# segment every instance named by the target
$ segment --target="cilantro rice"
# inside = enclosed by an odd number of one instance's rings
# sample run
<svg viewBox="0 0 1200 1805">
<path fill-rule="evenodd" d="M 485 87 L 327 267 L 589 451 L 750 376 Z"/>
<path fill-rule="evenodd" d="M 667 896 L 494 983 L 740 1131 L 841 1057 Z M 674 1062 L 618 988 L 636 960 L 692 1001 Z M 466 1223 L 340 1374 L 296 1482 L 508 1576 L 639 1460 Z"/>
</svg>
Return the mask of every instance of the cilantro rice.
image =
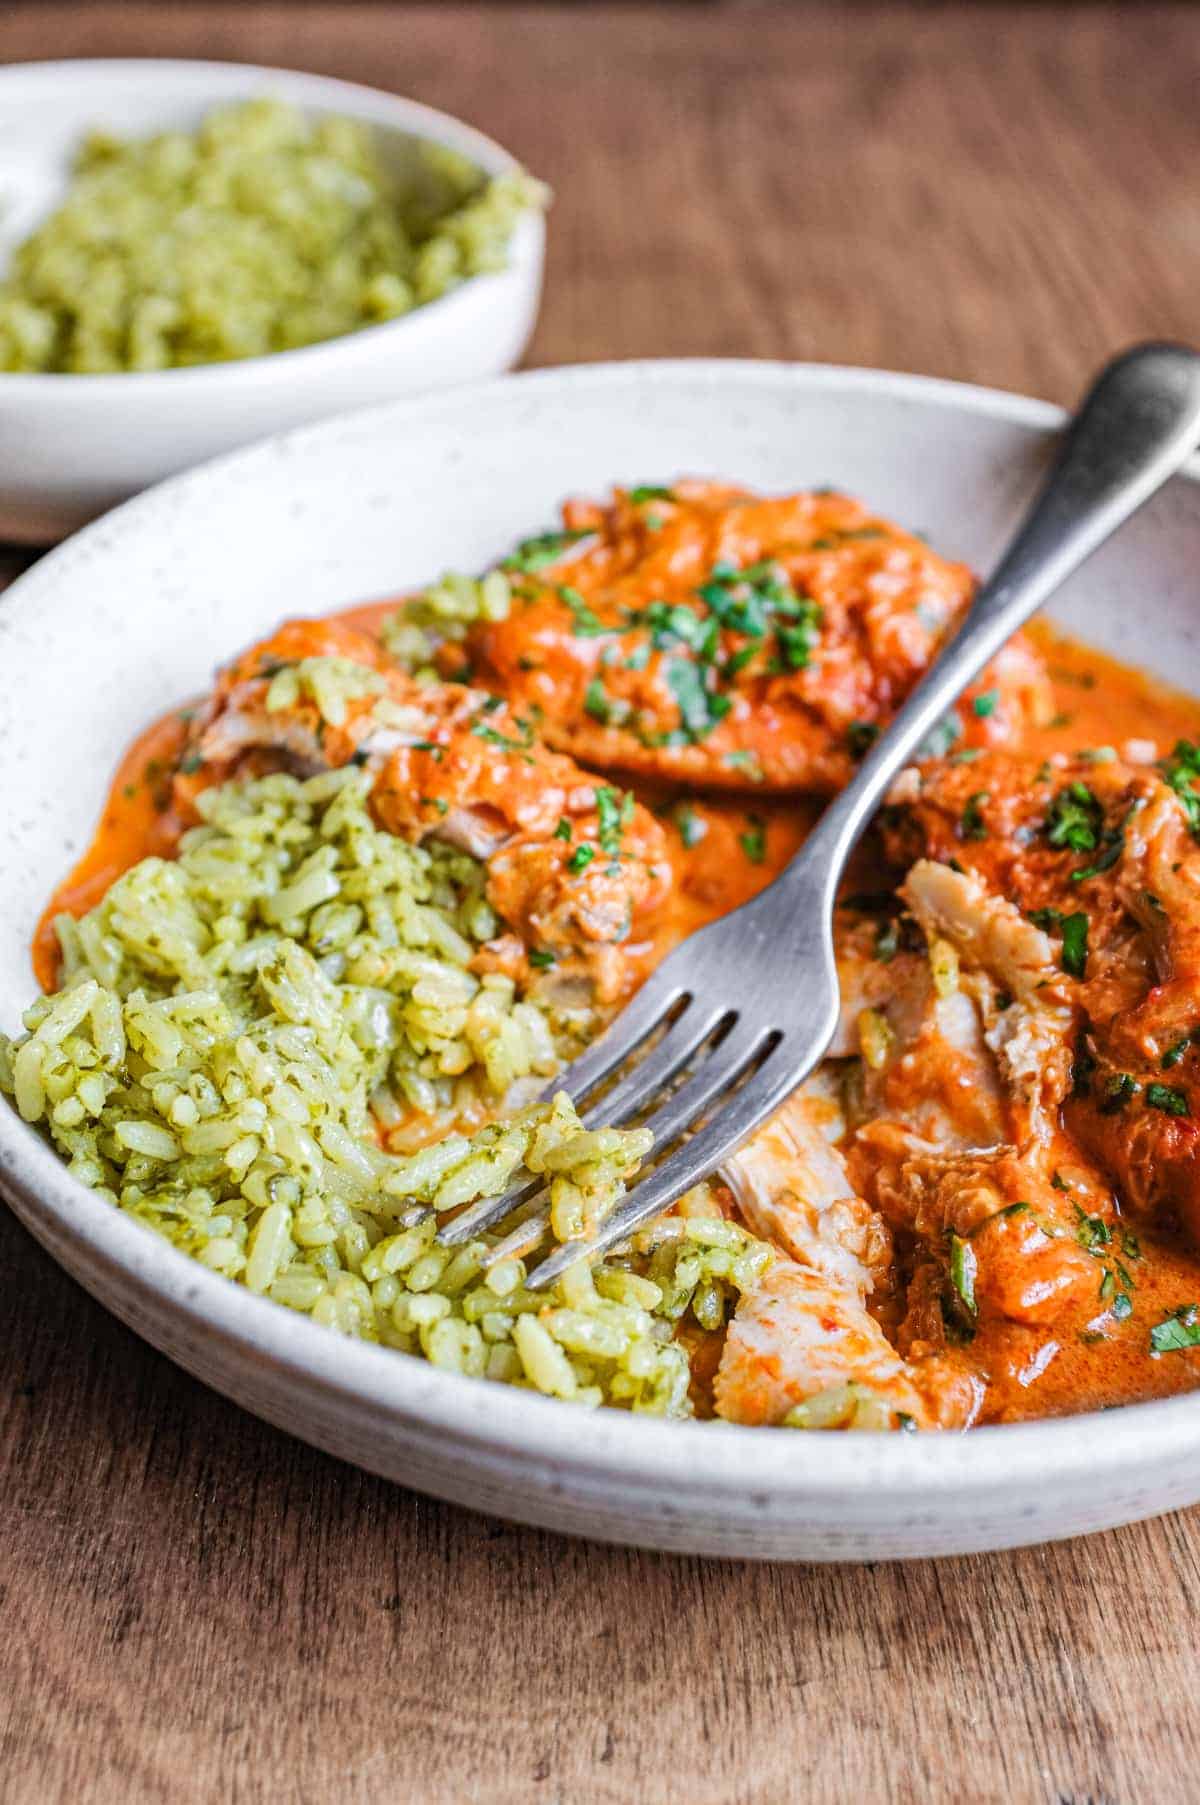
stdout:
<svg viewBox="0 0 1200 1805">
<path fill-rule="evenodd" d="M 519 170 L 489 178 L 465 157 L 433 143 L 418 144 L 407 177 L 384 167 L 368 126 L 335 116 L 309 122 L 292 105 L 263 98 L 216 111 L 193 134 L 175 131 L 127 141 L 96 131 L 81 144 L 63 204 L 16 249 L 0 288 L 0 371 L 82 373 L 154 370 L 240 359 L 313 344 L 402 316 L 472 278 L 505 267 L 512 232 L 521 213 L 546 205 L 547 190 Z"/>
<path fill-rule="evenodd" d="M 28 1009 L 22 1038 L 0 1038 L 0 1088 L 49 1138 L 76 1178 L 208 1268 L 320 1323 L 462 1372 L 535 1388 L 556 1397 L 675 1416 L 690 1414 L 688 1354 L 675 1332 L 682 1319 L 716 1329 L 771 1259 L 770 1249 L 722 1216 L 706 1187 L 594 1269 L 577 1264 L 545 1295 L 528 1292 L 521 1258 L 493 1256 L 497 1234 L 449 1251 L 434 1242 L 440 1215 L 505 1188 L 526 1169 L 548 1181 L 554 1229 L 568 1234 L 614 1205 L 649 1148 L 644 1130 L 585 1130 L 568 1099 L 532 1100 L 593 1026 L 575 1002 L 562 1011 L 544 978 L 520 996 L 510 978 L 470 969 L 497 924 L 484 897 L 485 867 L 447 847 L 417 848 L 375 827 L 367 808 L 370 774 L 353 767 L 305 780 L 283 775 L 230 783 L 198 797 L 202 824 L 184 835 L 178 860 L 143 859 L 81 920 L 59 917 L 63 986 Z M 423 1123 L 425 1144 L 402 1144 L 412 1120 Z"/>
</svg>

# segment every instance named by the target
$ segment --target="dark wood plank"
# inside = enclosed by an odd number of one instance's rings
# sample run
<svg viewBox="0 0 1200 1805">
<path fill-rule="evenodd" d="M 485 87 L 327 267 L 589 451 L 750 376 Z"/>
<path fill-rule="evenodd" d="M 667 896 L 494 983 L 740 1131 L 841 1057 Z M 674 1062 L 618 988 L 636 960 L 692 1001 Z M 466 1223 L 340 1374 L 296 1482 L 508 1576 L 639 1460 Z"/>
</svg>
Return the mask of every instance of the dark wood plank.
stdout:
<svg viewBox="0 0 1200 1805">
<path fill-rule="evenodd" d="M 1200 1754 L 1190 1663 L 1200 1581 L 1193 1515 L 1068 1545 L 935 1565 L 802 1571 L 672 1559 L 574 1544 L 448 1509 L 340 1466 L 257 1424 L 150 1353 L 70 1284 L 6 1215 L 0 1215 L 5 1330 L 0 1338 L 0 1612 L 0 1796 L 11 1800 L 366 1801 L 791 1801 L 1189 1801 Z M 117 5 L 10 5 L 0 16 L 0 59 L 92 54 L 207 55 L 309 67 L 395 88 L 473 118 L 556 184 L 548 292 L 532 362 L 673 353 L 805 357 L 918 369 L 1070 399 L 1095 361 L 1123 339 L 1194 333 L 1200 281 L 1198 15 L 1184 8 L 529 9 L 350 5 Z"/>
</svg>

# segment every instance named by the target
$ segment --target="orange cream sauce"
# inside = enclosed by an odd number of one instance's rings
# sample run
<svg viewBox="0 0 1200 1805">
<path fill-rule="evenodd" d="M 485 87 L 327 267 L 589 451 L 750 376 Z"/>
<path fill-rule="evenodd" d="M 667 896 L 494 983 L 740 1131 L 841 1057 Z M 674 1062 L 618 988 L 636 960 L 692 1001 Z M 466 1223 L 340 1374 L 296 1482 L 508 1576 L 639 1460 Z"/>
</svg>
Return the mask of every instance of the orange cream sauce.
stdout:
<svg viewBox="0 0 1200 1805">
<path fill-rule="evenodd" d="M 1010 1420 L 1106 1406 L 1184 1390 L 1200 1384 L 1200 1352 L 1152 1358 L 1147 1351 L 1147 1325 L 1181 1304 L 1200 1300 L 1200 1267 L 1193 1252 L 1142 1236 L 1136 1272 L 1137 1304 L 1134 1316 L 1114 1326 L 1109 1318 L 1103 1342 L 1089 1332 L 1089 1319 L 1102 1314 L 1100 1302 L 1060 1316 L 1049 1331 L 1002 1322 L 983 1324 L 971 1355 L 991 1376 L 986 1420 Z M 676 882 L 672 911 L 648 956 L 655 960 L 679 939 L 760 891 L 798 849 L 822 804 L 799 799 L 684 793 L 666 786 L 638 783 L 638 795 L 664 819 Z M 38 980 L 48 990 L 56 983 L 58 960 L 53 918 L 62 911 L 79 917 L 98 902 L 116 877 L 146 855 L 171 856 L 183 826 L 170 809 L 168 774 L 186 736 L 186 709 L 154 723 L 134 742 L 119 766 L 95 839 L 78 865 L 56 892 L 37 929 L 32 955 Z M 1056 711 L 1048 726 L 1026 734 L 1023 747 L 1041 755 L 1138 739 L 1153 739 L 1164 754 L 1177 739 L 1200 736 L 1200 703 L 1039 624 L 1031 632 L 1052 673 Z M 1076 1177 L 1082 1208 L 1098 1209 L 1102 1183 L 1064 1136 L 1062 1168 Z M 356 607 L 333 618 L 375 632 L 396 604 L 390 600 Z"/>
</svg>

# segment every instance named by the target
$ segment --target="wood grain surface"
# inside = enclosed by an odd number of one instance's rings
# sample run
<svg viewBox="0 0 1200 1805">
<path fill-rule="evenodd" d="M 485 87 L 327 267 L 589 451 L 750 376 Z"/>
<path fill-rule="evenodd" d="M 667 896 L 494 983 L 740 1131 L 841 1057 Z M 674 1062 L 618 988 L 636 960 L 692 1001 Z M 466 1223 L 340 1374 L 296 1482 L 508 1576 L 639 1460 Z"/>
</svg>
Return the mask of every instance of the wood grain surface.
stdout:
<svg viewBox="0 0 1200 1805">
<path fill-rule="evenodd" d="M 0 1799 L 14 1801 L 462 1802 L 950 1802 L 1171 1805 L 1200 1797 L 1194 1646 L 1200 1601 L 1200 1518 L 1192 1514 L 1043 1550 L 922 1565 L 812 1570 L 741 1566 L 602 1549 L 480 1519 L 369 1479 L 267 1429 L 182 1375 L 104 1315 L 0 1211 Z M 1108 350 L 1144 334 L 1200 338 L 1200 14 L 1185 8 L 527 8 L 221 4 L 11 5 L 0 11 L 0 60 L 103 54 L 210 56 L 296 65 L 387 86 L 471 117 L 556 185 L 546 306 L 531 362 L 686 352 L 810 358 L 921 370 L 1069 399 Z"/>
</svg>

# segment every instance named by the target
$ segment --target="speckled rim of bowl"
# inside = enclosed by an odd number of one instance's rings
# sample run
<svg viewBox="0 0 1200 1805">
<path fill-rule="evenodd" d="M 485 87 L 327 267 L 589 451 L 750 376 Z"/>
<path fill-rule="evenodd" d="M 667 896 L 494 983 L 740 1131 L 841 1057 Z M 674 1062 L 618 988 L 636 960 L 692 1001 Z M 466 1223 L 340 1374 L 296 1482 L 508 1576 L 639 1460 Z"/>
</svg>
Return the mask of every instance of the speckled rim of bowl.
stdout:
<svg viewBox="0 0 1200 1805">
<path fill-rule="evenodd" d="M 226 391 L 246 390 L 248 395 L 280 369 L 294 369 L 299 378 L 315 360 L 334 361 L 349 348 L 369 347 L 383 336 L 404 332 L 410 341 L 418 339 L 423 325 L 438 331 L 445 324 L 469 332 L 473 315 L 487 311 L 492 283 L 497 277 L 539 269 L 544 251 L 545 223 L 543 214 L 532 209 L 518 217 L 510 242 L 509 260 L 504 270 L 480 274 L 407 314 L 309 345 L 240 359 L 152 371 L 97 373 L 0 371 L 0 394 L 29 400 L 69 383 L 72 399 L 103 410 L 118 405 L 128 396 L 130 383 L 145 400 L 163 394 L 184 398 L 187 385 L 201 382 Z M 489 176 L 521 168 L 513 154 L 470 124 L 425 104 L 358 83 L 273 66 L 198 59 L 78 58 L 44 62 L 14 63 L 0 68 L 0 112 L 7 86 L 46 84 L 48 92 L 65 75 L 95 74 L 98 88 L 104 75 L 128 82 L 168 75 L 183 82 L 190 75 L 228 78 L 230 104 L 244 80 L 244 99 L 276 93 L 298 105 L 329 113 L 342 111 L 355 120 L 445 145 L 468 156 Z"/>
<path fill-rule="evenodd" d="M 632 1500 L 675 1486 L 681 1498 L 719 1512 L 723 1499 L 768 1492 L 785 1513 L 789 1501 L 838 1500 L 884 1489 L 900 1513 L 924 1505 L 981 1506 L 998 1493 L 1135 1478 L 1138 1467 L 1200 1457 L 1200 1398 L 1189 1394 L 1099 1412 L 974 1430 L 968 1435 L 822 1435 L 819 1462 L 797 1461 L 794 1436 L 720 1422 L 664 1422 L 615 1410 L 584 1411 L 534 1393 L 441 1371 L 418 1359 L 335 1334 L 208 1271 L 73 1180 L 48 1146 L 7 1107 L 0 1107 L 0 1186 L 16 1196 L 44 1244 L 73 1245 L 98 1275 L 110 1274 L 146 1300 L 146 1316 L 165 1300 L 181 1321 L 316 1394 L 332 1409 L 370 1406 L 431 1446 L 451 1447 L 487 1464 L 517 1459 L 528 1467 L 619 1481 Z M 567 367 L 506 377 L 454 391 L 458 403 L 547 386 L 594 388 L 689 375 L 719 386 L 723 371 L 743 382 L 792 383 L 801 389 L 864 390 L 1052 431 L 1066 418 L 1062 410 L 1042 401 L 974 385 L 851 367 L 711 359 L 680 359 Z M 88 558 L 97 541 L 110 557 L 164 505 L 174 506 L 215 469 L 243 473 L 247 482 L 282 450 L 300 449 L 364 413 L 389 414 L 399 427 L 445 397 L 425 397 L 340 416 L 269 438 L 168 480 L 114 510 L 51 552 L 7 593 L 16 597 Z M 1171 1506 L 1147 1498 L 1115 1520 L 1128 1521 Z M 1184 473 L 1200 482 L 1200 457 Z"/>
</svg>

